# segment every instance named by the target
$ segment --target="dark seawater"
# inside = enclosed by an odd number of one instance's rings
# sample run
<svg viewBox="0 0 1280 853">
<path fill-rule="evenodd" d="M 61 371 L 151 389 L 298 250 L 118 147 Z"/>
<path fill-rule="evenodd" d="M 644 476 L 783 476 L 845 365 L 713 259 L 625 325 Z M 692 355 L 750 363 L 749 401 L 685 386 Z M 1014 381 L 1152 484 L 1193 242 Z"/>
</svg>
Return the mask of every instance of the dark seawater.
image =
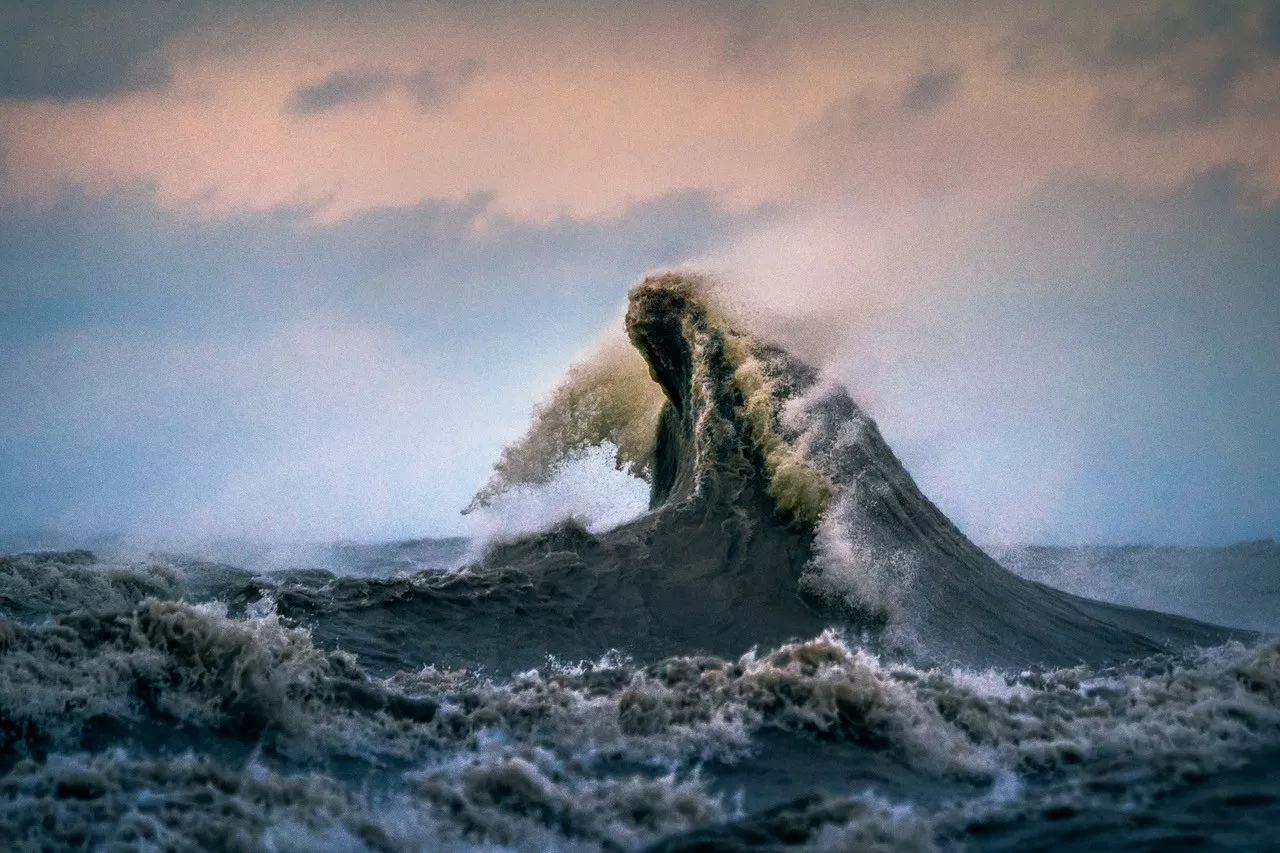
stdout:
<svg viewBox="0 0 1280 853">
<path fill-rule="evenodd" d="M 831 632 L 732 658 L 698 655 L 633 660 L 619 654 L 588 662 L 547 660 L 522 673 L 438 667 L 411 652 L 370 672 L 339 642 L 317 643 L 315 625 L 280 617 L 272 592 L 382 577 L 422 583 L 448 577 L 448 569 L 405 575 L 406 552 L 464 554 L 463 542 L 341 546 L 344 563 L 261 572 L 171 555 L 123 563 L 77 551 L 0 557 L 0 843 L 12 850 L 78 849 L 411 850 L 454 849 L 573 850 L 1062 850 L 1275 850 L 1280 800 L 1280 646 L 1268 639 L 1168 654 L 1108 667 L 1007 670 L 920 665 L 868 651 L 853 637 Z M 1208 582 L 1237 558 L 1230 549 L 1194 551 Z M 388 619 L 376 603 L 367 619 L 382 632 Z M 1275 576 L 1279 559 L 1259 568 Z"/>
<path fill-rule="evenodd" d="M 460 540 L 294 546 L 233 542 L 145 551 L 121 542 L 42 542 L 0 558 L 0 850 L 517 851 L 1280 850 L 1280 625 L 1274 605 L 1280 550 L 1267 541 L 1223 549 L 1008 549 L 992 556 L 969 541 L 916 487 L 870 420 L 842 390 L 782 351 L 726 326 L 687 278 L 649 279 L 632 294 L 626 329 L 664 395 L 647 463 L 653 489 L 649 513 L 594 534 L 575 521 L 484 547 Z"/>
</svg>

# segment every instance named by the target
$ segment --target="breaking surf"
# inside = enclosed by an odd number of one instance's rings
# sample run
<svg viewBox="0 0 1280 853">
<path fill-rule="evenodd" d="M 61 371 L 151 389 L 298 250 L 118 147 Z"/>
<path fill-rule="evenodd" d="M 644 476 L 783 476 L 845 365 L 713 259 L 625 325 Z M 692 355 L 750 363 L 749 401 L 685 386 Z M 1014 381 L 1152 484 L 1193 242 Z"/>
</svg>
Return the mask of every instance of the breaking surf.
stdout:
<svg viewBox="0 0 1280 853">
<path fill-rule="evenodd" d="M 1009 571 L 971 541 L 924 496 L 868 416 L 838 383 L 752 331 L 704 278 L 674 272 L 650 277 L 632 291 L 624 325 L 631 347 L 609 346 L 576 368 L 536 412 L 528 434 L 505 451 L 471 509 L 482 514 L 520 490 L 543 487 L 584 454 L 606 452 L 620 472 L 649 482 L 649 510 L 614 526 L 570 518 L 469 555 L 463 541 L 304 553 L 285 571 L 190 555 L 108 558 L 77 550 L 0 557 L 0 839 L 9 849 L 306 850 L 895 850 L 1160 849 L 1192 842 L 1211 849 L 1266 849 L 1265 827 L 1280 814 L 1280 644 L 1252 632 L 1078 596 Z"/>
</svg>

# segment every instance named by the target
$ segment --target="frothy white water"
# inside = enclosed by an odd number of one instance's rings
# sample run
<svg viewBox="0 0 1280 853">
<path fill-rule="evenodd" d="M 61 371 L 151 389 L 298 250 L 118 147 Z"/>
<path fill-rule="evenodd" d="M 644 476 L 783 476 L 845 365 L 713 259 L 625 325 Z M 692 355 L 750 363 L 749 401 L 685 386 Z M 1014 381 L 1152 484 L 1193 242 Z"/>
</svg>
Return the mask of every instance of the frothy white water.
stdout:
<svg viewBox="0 0 1280 853">
<path fill-rule="evenodd" d="M 599 445 L 587 447 L 558 465 L 546 483 L 515 485 L 496 495 L 486 505 L 477 507 L 466 516 L 474 553 L 480 553 L 491 543 L 516 536 L 539 532 L 567 519 L 578 519 L 589 531 L 596 532 L 614 527 L 641 515 L 649 509 L 649 483 L 616 468 L 617 448 L 609 441 Z"/>
</svg>

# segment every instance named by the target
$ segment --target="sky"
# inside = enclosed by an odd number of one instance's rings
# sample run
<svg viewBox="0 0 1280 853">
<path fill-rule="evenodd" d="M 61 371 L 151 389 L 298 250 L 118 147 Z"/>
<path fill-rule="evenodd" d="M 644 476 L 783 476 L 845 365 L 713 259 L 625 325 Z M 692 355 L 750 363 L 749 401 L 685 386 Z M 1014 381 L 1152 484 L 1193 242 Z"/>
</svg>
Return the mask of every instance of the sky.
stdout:
<svg viewBox="0 0 1280 853">
<path fill-rule="evenodd" d="M 0 0 L 0 449 L 0 535 L 39 530 L 152 537 L 397 538 L 466 532 L 459 511 L 567 365 L 619 319 L 626 292 L 648 270 L 690 262 L 721 275 L 768 329 L 852 388 L 926 491 L 978 542 L 1219 544 L 1280 534 L 1280 2 L 1164 2 L 567 2 Z"/>
</svg>

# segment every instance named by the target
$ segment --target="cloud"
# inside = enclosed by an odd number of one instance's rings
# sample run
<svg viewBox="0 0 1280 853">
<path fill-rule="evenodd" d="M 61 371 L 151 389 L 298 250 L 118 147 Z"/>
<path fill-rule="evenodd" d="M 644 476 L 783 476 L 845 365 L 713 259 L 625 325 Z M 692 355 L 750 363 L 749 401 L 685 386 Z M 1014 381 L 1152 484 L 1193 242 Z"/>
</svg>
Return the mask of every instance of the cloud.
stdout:
<svg viewBox="0 0 1280 853">
<path fill-rule="evenodd" d="M 619 8 L 567 3 L 530 10 L 504 5 L 392 4 L 380 7 L 296 4 L 275 12 L 245 10 L 184 30 L 160 50 L 173 69 L 166 89 L 93 100 L 0 102 L 0 148 L 8 165 L 0 197 L 49 199 L 71 185 L 102 191 L 136 182 L 156 185 L 162 204 L 212 215 L 298 203 L 320 207 L 319 217 L 334 220 L 364 209 L 488 193 L 503 213 L 546 223 L 564 212 L 579 218 L 617 215 L 637 201 L 691 188 L 711 192 L 726 206 L 827 204 L 839 196 L 918 197 L 964 193 L 983 201 L 1017 199 L 1050 182 L 1080 175 L 1160 191 L 1217 162 L 1238 161 L 1256 167 L 1258 180 L 1280 194 L 1280 159 L 1272 142 L 1280 129 L 1280 64 L 1267 46 L 1274 16 L 1260 5 L 1242 5 L 1221 22 L 1148 4 L 989 4 L 964 13 L 951 5 L 730 4 L 709 2 Z"/>
<path fill-rule="evenodd" d="M 1085 5 L 1063 7 L 1036 26 L 1025 26 L 1007 45 L 1020 73 L 1055 71 L 1066 65 L 1097 80 L 1099 109 L 1121 133 L 1166 135 L 1191 128 L 1221 126 L 1235 116 L 1275 115 L 1280 103 L 1273 94 L 1280 76 L 1280 57 L 1274 47 L 1277 7 L 1268 0 L 1194 0 L 1190 2 L 1148 2 L 1100 7 Z"/>
<path fill-rule="evenodd" d="M 1263 13 L 1261 31 L 1263 47 L 1272 55 L 1280 55 L 1280 6 L 1272 4 L 1265 8 Z"/>
<path fill-rule="evenodd" d="M 454 97 L 472 80 L 482 71 L 483 63 L 473 56 L 462 60 L 456 64 L 442 69 L 435 69 L 428 65 L 424 66 L 405 81 L 404 87 L 422 111 L 434 110 L 445 104 Z"/>
<path fill-rule="evenodd" d="M 385 71 L 375 71 L 363 69 L 349 69 L 335 72 L 318 82 L 301 86 L 291 94 L 286 104 L 286 110 L 291 113 L 305 116 L 329 111 L 337 108 L 376 101 L 394 85 L 393 77 Z"/>
<path fill-rule="evenodd" d="M 1139 9 L 1138 13 L 1114 25 L 1106 41 L 1103 56 L 1108 61 L 1121 63 L 1145 61 L 1154 57 L 1182 51 L 1204 40 L 1226 35 L 1236 36 L 1246 27 L 1251 5 L 1260 12 L 1264 5 L 1213 0 L 1183 3 L 1164 3 Z"/>
<path fill-rule="evenodd" d="M 339 70 L 320 81 L 297 87 L 286 101 L 285 112 L 301 116 L 310 116 L 349 106 L 376 102 L 389 92 L 402 91 L 424 112 L 435 110 L 446 104 L 480 73 L 483 66 L 479 60 L 472 57 L 443 67 L 423 66 L 413 74 L 406 75 L 387 70 L 376 70 L 359 68 Z"/>
<path fill-rule="evenodd" d="M 59 100 L 102 97 L 164 88 L 170 80 L 170 65 L 160 50 L 169 39 L 199 18 L 189 4 L 168 3 L 161 0 L 107 0 L 91 3 L 57 0 L 19 0 L 0 7 L 0 99 L 52 98 Z"/>
<path fill-rule="evenodd" d="M 914 80 L 902 96 L 902 105 L 906 110 L 916 113 L 930 113 L 936 111 L 954 94 L 962 76 L 962 68 L 953 68 L 923 74 Z"/>
</svg>

